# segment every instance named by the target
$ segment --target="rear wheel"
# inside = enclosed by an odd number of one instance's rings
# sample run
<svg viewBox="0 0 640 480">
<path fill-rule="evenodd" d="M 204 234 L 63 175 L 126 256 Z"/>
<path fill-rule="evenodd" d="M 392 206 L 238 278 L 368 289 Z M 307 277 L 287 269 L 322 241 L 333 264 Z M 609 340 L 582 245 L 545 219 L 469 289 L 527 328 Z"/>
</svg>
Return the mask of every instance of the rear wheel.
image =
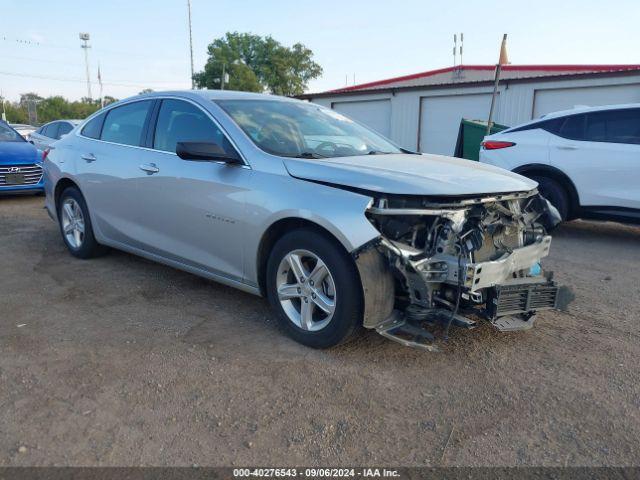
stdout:
<svg viewBox="0 0 640 480">
<path fill-rule="evenodd" d="M 300 343 L 316 348 L 328 348 L 344 342 L 356 334 L 362 323 L 362 295 L 359 277 L 352 260 L 344 250 L 333 241 L 312 229 L 302 229 L 288 233 L 276 242 L 268 261 L 267 270 L 267 292 L 270 303 L 277 312 L 280 324 L 289 335 Z"/>
<path fill-rule="evenodd" d="M 95 257 L 104 254 L 108 249 L 104 246 L 99 244 L 95 239 L 89 214 L 85 201 L 80 191 L 75 187 L 69 187 L 62 192 L 59 200 L 58 209 L 58 219 L 61 233 L 64 241 L 70 253 L 79 258 L 86 259 Z"/>
<path fill-rule="evenodd" d="M 565 188 L 557 181 L 548 177 L 531 176 L 532 179 L 538 182 L 539 186 L 539 192 L 557 208 L 563 221 L 568 219 L 570 208 L 569 196 Z"/>
</svg>

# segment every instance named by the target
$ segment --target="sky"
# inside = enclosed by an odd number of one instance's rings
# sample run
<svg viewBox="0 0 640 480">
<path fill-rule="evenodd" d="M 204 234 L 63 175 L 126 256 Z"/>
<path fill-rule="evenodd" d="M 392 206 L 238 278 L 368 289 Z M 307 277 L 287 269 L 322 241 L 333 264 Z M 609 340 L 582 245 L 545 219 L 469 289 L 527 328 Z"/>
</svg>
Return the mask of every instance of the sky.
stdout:
<svg viewBox="0 0 640 480">
<path fill-rule="evenodd" d="M 308 91 L 317 92 L 356 83 L 361 83 L 453 65 L 453 33 L 464 32 L 464 64 L 492 64 L 496 62 L 503 33 L 507 33 L 509 60 L 514 64 L 640 63 L 640 0 L 568 0 L 504 1 L 360 0 L 191 0 L 195 70 L 200 71 L 207 60 L 207 45 L 230 30 L 272 36 L 286 46 L 301 42 L 314 52 L 314 59 L 325 69 L 322 77 L 309 83 Z M 70 99 L 78 99 L 87 95 L 84 53 L 80 47 L 79 32 L 91 33 L 89 60 L 93 97 L 98 98 L 97 71 L 99 63 L 104 86 L 102 94 L 120 98 L 134 95 L 144 88 L 159 90 L 191 88 L 187 12 L 187 0 L 104 0 L 100 1 L 58 0 L 54 2 L 27 0 L 0 0 L 0 94 L 10 100 L 17 100 L 22 92 L 35 92 L 43 96 L 62 95 Z"/>
</svg>

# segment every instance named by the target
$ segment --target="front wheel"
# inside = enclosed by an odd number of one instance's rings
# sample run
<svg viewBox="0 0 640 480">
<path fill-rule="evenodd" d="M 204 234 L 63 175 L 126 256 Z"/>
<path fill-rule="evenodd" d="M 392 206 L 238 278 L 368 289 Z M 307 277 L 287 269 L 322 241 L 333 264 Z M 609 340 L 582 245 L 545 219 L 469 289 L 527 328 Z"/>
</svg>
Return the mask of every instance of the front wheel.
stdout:
<svg viewBox="0 0 640 480">
<path fill-rule="evenodd" d="M 362 290 L 358 273 L 352 259 L 336 242 L 311 229 L 301 229 L 288 233 L 276 242 L 268 261 L 267 270 L 267 295 L 272 306 L 277 312 L 280 324 L 289 335 L 297 341 L 305 345 L 316 348 L 328 348 L 344 342 L 356 335 L 362 324 Z"/>
</svg>

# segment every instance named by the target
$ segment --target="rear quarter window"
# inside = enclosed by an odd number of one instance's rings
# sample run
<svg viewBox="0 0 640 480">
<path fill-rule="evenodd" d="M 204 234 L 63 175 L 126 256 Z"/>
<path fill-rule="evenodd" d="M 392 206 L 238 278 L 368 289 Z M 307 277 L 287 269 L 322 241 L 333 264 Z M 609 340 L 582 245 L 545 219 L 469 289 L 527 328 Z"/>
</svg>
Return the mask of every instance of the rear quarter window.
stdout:
<svg viewBox="0 0 640 480">
<path fill-rule="evenodd" d="M 89 138 L 98 139 L 100 138 L 102 127 L 104 120 L 105 114 L 103 113 L 93 118 L 83 127 L 81 131 L 81 135 Z"/>
</svg>

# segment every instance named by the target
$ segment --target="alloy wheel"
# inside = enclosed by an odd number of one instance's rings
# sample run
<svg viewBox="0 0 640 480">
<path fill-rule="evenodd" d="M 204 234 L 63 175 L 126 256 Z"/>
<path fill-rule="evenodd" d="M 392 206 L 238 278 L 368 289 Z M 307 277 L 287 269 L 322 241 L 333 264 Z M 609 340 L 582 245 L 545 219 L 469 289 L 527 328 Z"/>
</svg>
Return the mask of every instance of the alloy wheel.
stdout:
<svg viewBox="0 0 640 480">
<path fill-rule="evenodd" d="M 315 254 L 306 250 L 294 250 L 285 255 L 279 264 L 276 282 L 278 298 L 283 309 L 290 321 L 299 328 L 309 331 L 318 331 L 327 326 L 333 317 L 336 303 L 336 289 L 334 279 L 326 264 Z"/>
<path fill-rule="evenodd" d="M 67 198 L 63 202 L 61 209 L 61 220 L 63 233 L 67 242 L 72 248 L 77 249 L 81 248 L 84 241 L 85 233 L 85 225 L 84 218 L 81 207 L 75 199 L 71 198 Z"/>
</svg>

